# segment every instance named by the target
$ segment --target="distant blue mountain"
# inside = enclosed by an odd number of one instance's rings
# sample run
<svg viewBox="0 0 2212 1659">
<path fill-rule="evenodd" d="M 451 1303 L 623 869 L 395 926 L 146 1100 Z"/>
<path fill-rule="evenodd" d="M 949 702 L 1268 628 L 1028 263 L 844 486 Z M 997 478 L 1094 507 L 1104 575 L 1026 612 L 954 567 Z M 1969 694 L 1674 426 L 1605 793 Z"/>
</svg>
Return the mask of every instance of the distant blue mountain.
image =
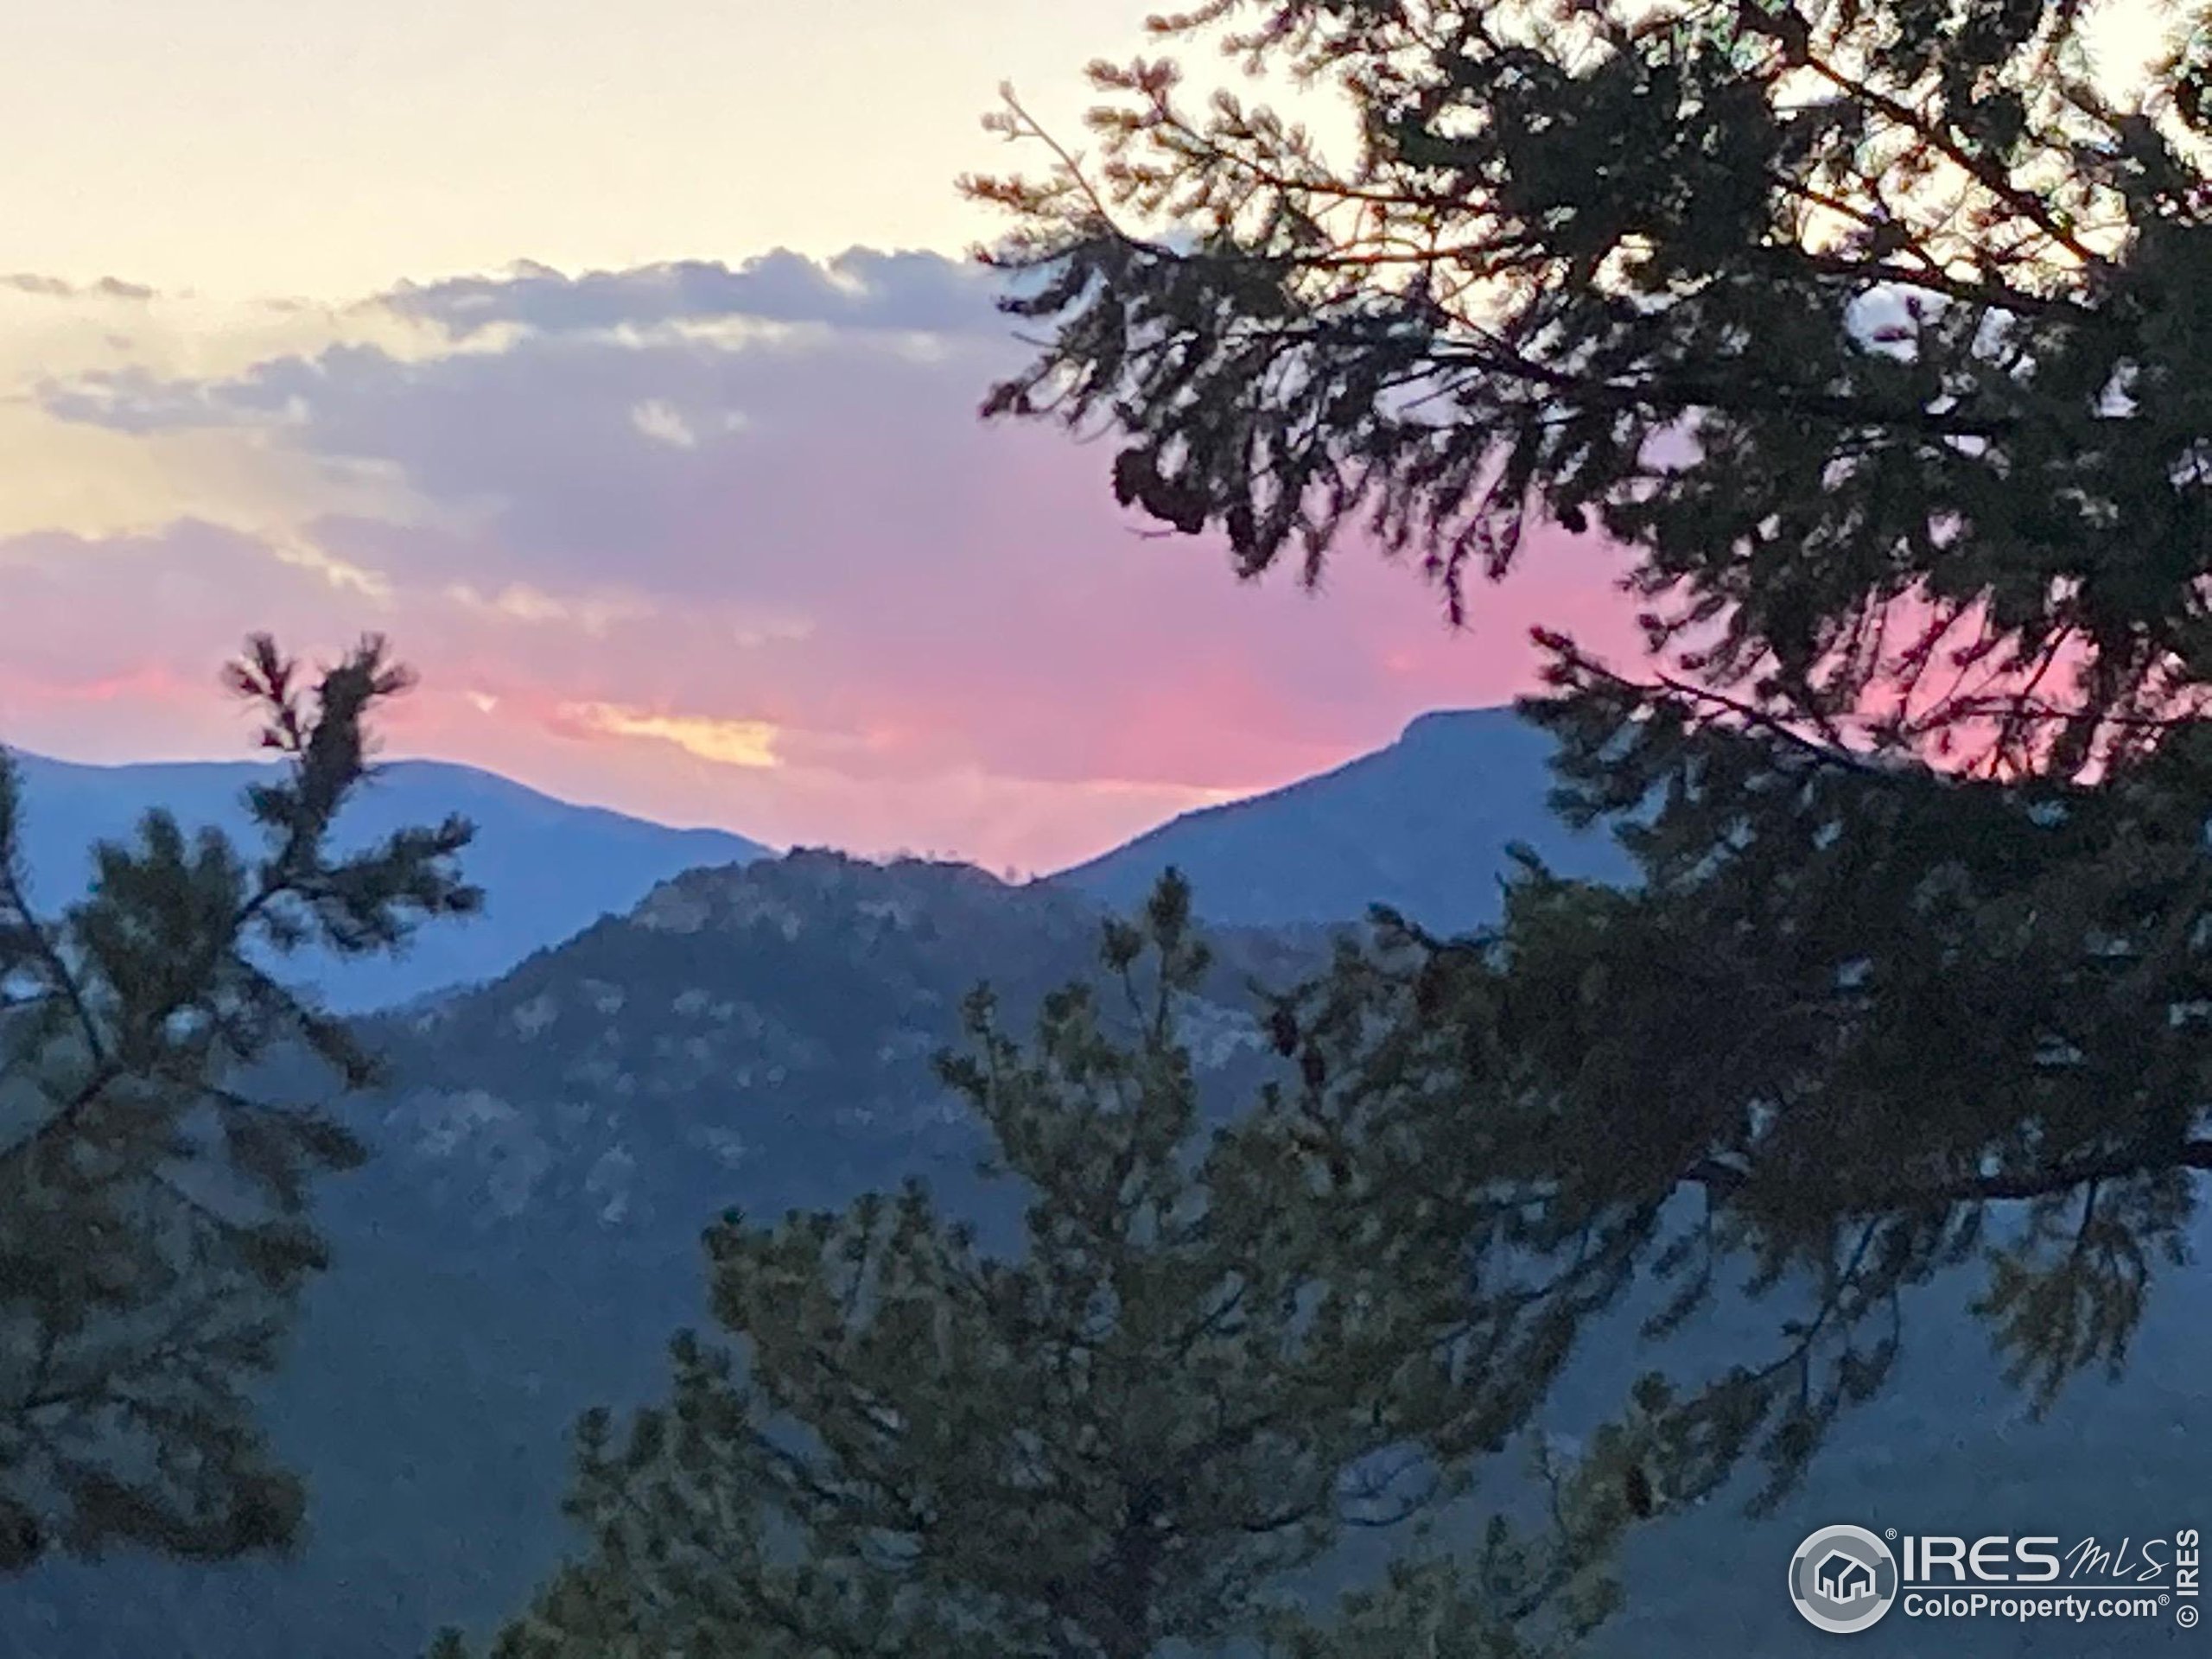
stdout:
<svg viewBox="0 0 2212 1659">
<path fill-rule="evenodd" d="M 352 1012 L 404 1002 L 435 990 L 501 976 L 533 952 L 570 938 L 607 914 L 626 912 L 659 883 L 690 868 L 746 863 L 768 853 L 761 844 L 716 829 L 676 829 L 602 809 L 565 803 L 490 772 L 442 761 L 405 760 L 385 764 L 340 822 L 340 843 L 361 844 L 409 823 L 435 823 L 456 811 L 476 823 L 478 837 L 463 858 L 467 874 L 486 892 L 485 912 L 467 920 L 441 923 L 422 934 L 402 957 L 342 963 L 302 953 L 296 976 L 317 983 L 338 1008 Z M 96 840 L 128 840 L 149 807 L 167 807 L 188 830 L 213 824 L 245 839 L 252 834 L 242 798 L 246 785 L 270 773 L 266 763 L 154 763 L 94 766 L 17 753 L 23 780 L 24 851 L 35 898 L 54 907 L 79 895 L 92 875 L 91 849 Z"/>
<path fill-rule="evenodd" d="M 1573 832 L 1548 809 L 1553 739 L 1508 707 L 1432 713 L 1415 718 L 1395 744 L 1330 772 L 1254 798 L 1187 813 L 1106 855 L 1050 878 L 1121 910 L 1137 904 L 1171 864 L 1192 880 L 1198 912 L 1218 925 L 1263 926 L 1358 919 L 1380 902 L 1436 931 L 1464 931 L 1497 919 L 1509 845 L 1525 842 L 1564 874 L 1624 880 L 1630 861 L 1605 832 Z"/>
<path fill-rule="evenodd" d="M 1215 925 L 1262 927 L 1355 920 L 1382 902 L 1439 931 L 1465 930 L 1496 918 L 1509 844 L 1526 842 L 1565 874 L 1621 880 L 1628 861 L 1606 835 L 1573 833 L 1547 809 L 1552 740 L 1508 708 L 1424 714 L 1390 747 L 1279 790 L 1181 816 L 1097 858 L 1049 878 L 1054 885 L 1119 911 L 1136 906 L 1170 864 L 1192 879 L 1200 911 Z M 340 841 L 350 844 L 459 811 L 479 826 L 465 866 L 488 894 L 484 915 L 427 931 L 403 957 L 341 963 L 305 954 L 294 966 L 347 1013 L 391 1006 L 505 974 L 533 952 L 570 938 L 606 915 L 626 913 L 659 883 L 695 867 L 741 864 L 770 855 L 764 845 L 721 830 L 677 828 L 554 798 L 491 772 L 441 761 L 406 760 L 386 764 L 341 822 Z M 166 805 L 189 830 L 207 823 L 247 835 L 242 791 L 269 768 L 257 761 L 90 766 L 18 753 L 25 785 L 25 853 L 39 902 L 57 906 L 83 891 L 95 840 L 128 838 L 148 808 Z"/>
</svg>

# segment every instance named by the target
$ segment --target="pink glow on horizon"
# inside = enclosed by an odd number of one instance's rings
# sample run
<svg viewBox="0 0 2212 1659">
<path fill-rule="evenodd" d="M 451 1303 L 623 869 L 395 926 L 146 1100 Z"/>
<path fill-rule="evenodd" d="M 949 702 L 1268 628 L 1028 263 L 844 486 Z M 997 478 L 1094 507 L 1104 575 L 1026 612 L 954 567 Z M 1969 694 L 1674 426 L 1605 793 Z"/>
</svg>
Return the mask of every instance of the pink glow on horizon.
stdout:
<svg viewBox="0 0 2212 1659">
<path fill-rule="evenodd" d="M 1385 744 L 1423 711 L 1503 703 L 1533 683 L 1532 625 L 1563 626 L 1609 655 L 1636 649 L 1613 552 L 1593 542 L 1536 533 L 1506 583 L 1472 591 L 1472 626 L 1454 635 L 1416 572 L 1348 545 L 1309 594 L 1284 571 L 1240 584 L 1217 539 L 1144 537 L 1109 499 L 1106 449 L 1034 428 L 978 426 L 976 397 L 1008 359 L 1001 332 L 971 317 L 969 279 L 938 260 L 866 258 L 880 287 L 860 322 L 833 321 L 855 302 L 804 262 L 766 263 L 703 279 L 711 299 L 832 319 L 766 345 L 601 329 L 603 315 L 670 303 L 661 276 L 614 273 L 596 289 L 529 272 L 479 288 L 534 327 L 494 349 L 404 357 L 365 344 L 266 361 L 232 379 L 189 383 L 96 371 L 51 398 L 57 420 L 153 443 L 175 429 L 393 494 L 391 511 L 353 503 L 269 531 L 181 514 L 131 535 L 45 531 L 0 540 L 0 739 L 70 759 L 215 758 L 251 753 L 251 725 L 219 690 L 219 668 L 251 630 L 325 658 L 365 630 L 385 632 L 423 681 L 387 721 L 388 752 L 460 760 L 563 796 L 670 822 L 717 824 L 772 843 L 956 853 L 994 868 L 1050 868 L 1080 860 L 1190 807 L 1281 785 Z M 895 325 L 935 329 L 921 353 Z"/>
</svg>

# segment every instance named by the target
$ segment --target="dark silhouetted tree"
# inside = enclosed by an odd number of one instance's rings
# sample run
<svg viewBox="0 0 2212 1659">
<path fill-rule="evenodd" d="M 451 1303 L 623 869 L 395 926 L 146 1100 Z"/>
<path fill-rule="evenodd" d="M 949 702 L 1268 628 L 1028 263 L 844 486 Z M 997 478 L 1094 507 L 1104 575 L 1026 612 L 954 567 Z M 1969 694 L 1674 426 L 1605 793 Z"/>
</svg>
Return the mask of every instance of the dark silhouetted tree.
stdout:
<svg viewBox="0 0 2212 1659">
<path fill-rule="evenodd" d="M 1224 95 L 1192 108 L 1170 61 L 1097 67 L 1096 156 L 1078 159 L 1011 103 L 998 124 L 1051 153 L 1045 176 L 969 181 L 1016 219 L 993 261 L 1021 276 L 1007 304 L 1041 343 L 985 409 L 1109 435 L 1117 496 L 1178 531 L 1218 534 L 1248 576 L 1290 559 L 1309 579 L 1353 539 L 1416 556 L 1460 618 L 1471 575 L 1499 576 L 1549 536 L 1602 531 L 1642 604 L 1647 661 L 1610 666 L 1548 633 L 1548 687 L 1526 708 L 1560 739 L 1562 807 L 1620 823 L 1643 881 L 1612 893 L 1527 873 L 1493 936 L 1447 943 L 1407 930 L 1312 995 L 1313 1018 L 1339 1018 L 1338 1155 L 1389 1160 L 1434 1186 L 1433 1205 L 1403 1219 L 1440 1252 L 1510 1245 L 1574 1269 L 1517 1313 L 1532 1365 L 1645 1266 L 1676 1275 L 1685 1317 L 1731 1260 L 1815 1293 L 1781 1346 L 1682 1402 L 1680 1425 L 1713 1478 L 1754 1445 L 1786 1483 L 1842 1406 L 1879 1388 L 1897 1349 L 1902 1292 L 1986 1251 L 1992 1328 L 2039 1402 L 2086 1363 L 2119 1364 L 2159 1265 L 2175 1263 L 2209 1167 L 2212 609 L 2211 9 L 2169 7 L 2170 41 L 2139 86 L 2099 79 L 2089 43 L 2097 9 L 2030 0 L 1211 0 L 1153 26 L 1171 46 L 1213 43 L 1351 118 L 1342 156 L 1277 110 Z"/>
<path fill-rule="evenodd" d="M 672 1396 L 618 1431 L 603 1411 L 585 1419 L 571 1511 L 590 1543 L 493 1647 L 499 1659 L 792 1659 L 871 1655 L 886 1659 L 1122 1659 L 1220 1651 L 1236 1637 L 1293 1659 L 1363 1659 L 1413 1653 L 1504 1659 L 1564 1650 L 1611 1609 L 1606 1557 L 1630 1515 L 1623 1478 L 1642 1447 L 1632 1423 L 1606 1429 L 1573 1466 L 1541 1465 L 1555 1503 L 1518 1529 L 1499 1521 L 1468 1548 L 1410 1550 L 1387 1579 L 1325 1617 L 1303 1615 L 1286 1591 L 1352 1527 L 1393 1524 L 1458 1487 L 1459 1397 L 1483 1355 L 1462 1338 L 1446 1275 L 1362 1268 L 1373 1217 L 1319 1185 L 1272 1104 L 1215 1135 L 1204 1131 L 1182 1012 L 1205 970 L 1185 887 L 1171 874 L 1140 924 L 1108 925 L 1103 995 L 1079 985 L 1050 997 L 1027 1047 L 1001 1033 L 987 993 L 969 1006 L 972 1051 L 942 1064 L 990 1133 L 994 1169 L 1030 1195 L 1019 1254 L 993 1255 L 916 1187 L 761 1228 L 731 1214 L 708 1233 L 713 1308 L 734 1344 L 677 1339 Z"/>
<path fill-rule="evenodd" d="M 361 1146 L 319 1103 L 257 1086 L 308 1056 L 348 1089 L 369 1083 L 375 1067 L 345 1026 L 276 976 L 281 957 L 310 943 L 349 957 L 397 947 L 420 919 L 471 912 L 480 899 L 454 868 L 472 831 L 463 820 L 402 830 L 358 852 L 334 849 L 333 825 L 368 778 L 371 715 L 409 679 L 372 638 L 313 683 L 264 636 L 227 672 L 231 688 L 259 706 L 280 766 L 247 793 L 263 845 L 248 850 L 214 830 L 188 836 L 166 811 L 149 813 L 131 845 L 99 844 L 90 893 L 49 918 L 34 911 L 21 859 L 18 772 L 0 757 L 0 1566 L 19 1570 L 49 1551 L 90 1554 L 118 1544 L 206 1560 L 288 1545 L 302 1522 L 302 1487 L 265 1446 L 250 1390 L 276 1365 L 302 1287 L 325 1259 L 308 1209 L 315 1178 L 359 1162 Z"/>
</svg>

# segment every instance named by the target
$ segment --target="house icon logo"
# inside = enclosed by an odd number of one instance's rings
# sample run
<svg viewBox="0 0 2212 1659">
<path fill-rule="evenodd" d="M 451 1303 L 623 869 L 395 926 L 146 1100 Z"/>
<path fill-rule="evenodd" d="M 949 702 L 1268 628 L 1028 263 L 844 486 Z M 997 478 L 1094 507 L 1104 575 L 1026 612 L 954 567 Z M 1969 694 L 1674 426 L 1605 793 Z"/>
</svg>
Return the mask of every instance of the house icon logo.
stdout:
<svg viewBox="0 0 2212 1659">
<path fill-rule="evenodd" d="M 1853 1633 L 1869 1628 L 1886 1614 L 1899 1592 L 1899 1574 L 1897 1562 L 1887 1543 L 1874 1533 L 1857 1526 L 1841 1525 L 1817 1529 L 1800 1545 L 1789 1565 L 1789 1584 L 1793 1601 L 1802 1616 L 1819 1629 L 1834 1633 Z"/>
<path fill-rule="evenodd" d="M 1819 1589 L 1831 1599 L 1847 1605 L 1875 1593 L 1875 1576 L 1872 1568 L 1837 1549 L 1826 1557 L 1815 1570 L 1815 1581 Z"/>
</svg>

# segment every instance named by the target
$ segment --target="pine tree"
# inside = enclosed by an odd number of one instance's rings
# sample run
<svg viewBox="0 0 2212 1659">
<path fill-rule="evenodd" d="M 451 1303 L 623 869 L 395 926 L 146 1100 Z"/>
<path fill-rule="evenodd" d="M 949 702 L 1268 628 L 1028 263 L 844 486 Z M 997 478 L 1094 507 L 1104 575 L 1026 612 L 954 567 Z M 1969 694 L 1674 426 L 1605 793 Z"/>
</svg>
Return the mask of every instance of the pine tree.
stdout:
<svg viewBox="0 0 2212 1659">
<path fill-rule="evenodd" d="M 1108 925 L 1102 993 L 1080 984 L 1049 998 L 1027 1048 L 1003 1033 L 988 992 L 969 1004 L 969 1051 L 942 1065 L 989 1131 L 995 1170 L 1030 1196 L 1018 1254 L 995 1255 L 917 1187 L 763 1227 L 732 1213 L 708 1233 L 713 1310 L 732 1342 L 677 1338 L 671 1397 L 619 1428 L 605 1411 L 583 1420 L 572 1513 L 589 1546 L 494 1643 L 498 1659 L 880 1656 L 884 1659 L 1122 1659 L 1263 1641 L 1288 1659 L 1345 1659 L 1430 1650 L 1440 1659 L 1507 1659 L 1562 1650 L 1611 1610 L 1606 1552 L 1630 1517 L 1621 1478 L 1639 1443 L 1632 1426 L 1610 1428 L 1575 1465 L 1542 1465 L 1555 1504 L 1533 1526 L 1492 1525 L 1478 1549 L 1423 1548 L 1333 1615 L 1302 1614 L 1288 1590 L 1351 1527 L 1403 1521 L 1448 1492 L 1459 1386 L 1477 1357 L 1453 1336 L 1434 1275 L 1405 1285 L 1361 1268 L 1362 1211 L 1314 1187 L 1264 1110 L 1209 1135 L 1179 1012 L 1205 971 L 1185 885 L 1171 874 L 1139 923 Z"/>
<path fill-rule="evenodd" d="M 1551 632 L 1547 689 L 1525 707 L 1561 740 L 1561 806 L 1618 825 L 1643 871 L 1637 891 L 1610 893 L 1529 870 L 1493 935 L 1442 942 L 1408 928 L 1313 998 L 1369 1020 L 1335 1058 L 1349 1117 L 1391 1129 L 1341 1147 L 1440 1184 L 1432 1212 L 1405 1218 L 1437 1252 L 1510 1245 L 1563 1270 L 1510 1341 L 1539 1362 L 1644 1267 L 1678 1275 L 1685 1319 L 1732 1260 L 1813 1294 L 1780 1344 L 1681 1406 L 1712 1479 L 1753 1445 L 1787 1483 L 1842 1407 L 1880 1388 L 1900 1343 L 1906 1292 L 1985 1251 L 1992 1330 L 2040 1403 L 2088 1363 L 2120 1364 L 2156 1274 L 2177 1264 L 2209 1167 L 2212 592 L 2207 444 L 2212 417 L 2212 7 L 2182 3 L 2140 86 L 2101 79 L 2091 54 L 2098 9 L 2018 0 L 1205 0 L 1152 25 L 1167 47 L 1213 44 L 1349 115 L 1357 153 L 1340 157 L 1281 111 L 1227 95 L 1193 109 L 1169 60 L 1097 68 L 1096 159 L 1084 162 L 1010 101 L 999 127 L 1050 152 L 1048 174 L 969 182 L 1015 219 L 993 260 L 1024 278 L 1007 302 L 1042 344 L 985 410 L 1107 435 L 1119 499 L 1181 532 L 1218 534 L 1247 576 L 1292 559 L 1308 580 L 1354 539 L 1417 557 L 1460 620 L 1470 576 L 1500 576 L 1564 536 L 1601 531 L 1643 604 L 1647 664 L 1611 666 Z"/>
<path fill-rule="evenodd" d="M 132 845 L 99 844 L 90 894 L 48 918 L 33 907 L 22 858 L 19 772 L 0 756 L 0 1567 L 18 1571 L 50 1552 L 92 1554 L 119 1544 L 207 1560 L 289 1545 L 302 1523 L 302 1486 L 267 1448 L 250 1390 L 275 1367 L 302 1287 L 325 1260 L 308 1210 L 315 1178 L 359 1163 L 361 1144 L 315 1096 L 279 1090 L 304 1054 L 346 1089 L 367 1084 L 376 1066 L 342 1022 L 276 976 L 277 959 L 309 943 L 349 957 L 399 947 L 420 920 L 473 912 L 480 898 L 454 869 L 471 829 L 462 819 L 402 830 L 361 851 L 339 852 L 330 837 L 343 809 L 369 779 L 370 716 L 410 680 L 371 638 L 312 685 L 267 637 L 256 637 L 226 678 L 265 718 L 261 741 L 283 764 L 247 797 L 263 843 L 257 854 L 212 829 L 189 836 L 165 810 L 147 815 Z"/>
</svg>

